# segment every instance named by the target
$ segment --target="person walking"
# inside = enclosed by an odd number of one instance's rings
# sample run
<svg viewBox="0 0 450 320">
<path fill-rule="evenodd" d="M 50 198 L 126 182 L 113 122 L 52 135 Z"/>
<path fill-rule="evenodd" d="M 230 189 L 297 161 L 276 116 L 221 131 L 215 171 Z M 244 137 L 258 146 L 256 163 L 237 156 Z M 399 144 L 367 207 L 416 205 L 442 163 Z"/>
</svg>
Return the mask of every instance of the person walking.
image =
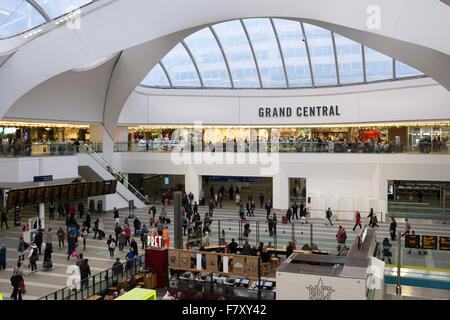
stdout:
<svg viewBox="0 0 450 320">
<path fill-rule="evenodd" d="M 43 238 L 42 231 L 39 227 L 35 234 L 35 236 L 34 241 L 38 249 L 39 253 L 40 256 L 42 252 L 41 253 L 42 248 Z"/>
<path fill-rule="evenodd" d="M 83 250 L 86 250 L 86 243 L 88 236 L 88 235 L 87 231 L 85 227 L 83 227 L 80 234 L 83 240 Z"/>
<path fill-rule="evenodd" d="M 244 208 L 242 204 L 240 204 L 239 211 L 239 215 L 242 220 L 244 217 L 245 212 Z"/>
<path fill-rule="evenodd" d="M 292 206 L 292 211 L 293 215 L 292 217 L 294 220 L 294 215 L 297 220 L 299 219 L 298 216 L 298 208 L 299 208 L 295 201 L 294 202 Z"/>
<path fill-rule="evenodd" d="M 63 215 L 64 217 L 64 207 L 61 202 L 58 205 L 57 211 L 58 213 L 58 219 L 60 219 Z"/>
<path fill-rule="evenodd" d="M 259 197 L 260 204 L 260 208 L 262 209 L 264 202 L 264 195 L 261 193 Z"/>
<path fill-rule="evenodd" d="M 82 218 L 83 217 L 85 208 L 83 203 L 80 201 L 78 205 L 79 217 L 81 220 Z"/>
<path fill-rule="evenodd" d="M 79 267 L 80 271 L 81 285 L 81 290 L 88 287 L 88 278 L 91 274 L 90 267 L 88 263 L 89 260 L 84 258 L 80 266 Z"/>
<path fill-rule="evenodd" d="M 119 212 L 117 208 L 115 207 L 114 206 L 113 212 L 114 218 L 116 223 L 119 223 L 120 221 Z"/>
<path fill-rule="evenodd" d="M 139 219 L 137 218 L 139 217 L 135 217 L 134 222 L 133 220 L 134 232 L 134 236 L 137 236 L 139 234 L 141 227 L 141 223 Z"/>
<path fill-rule="evenodd" d="M 251 206 L 251 201 L 249 200 L 246 205 L 246 209 L 247 211 L 246 216 L 250 216 L 251 214 L 251 210 L 252 204 Z"/>
<path fill-rule="evenodd" d="M 2 244 L 0 250 L 0 270 L 5 270 L 6 268 L 7 263 L 6 258 L 6 248 L 5 244 Z"/>
<path fill-rule="evenodd" d="M 144 224 L 141 230 L 140 231 L 140 237 L 142 245 L 141 249 L 142 248 L 143 250 L 146 246 L 146 242 L 147 236 L 149 232 L 149 231 L 148 227 Z"/>
<path fill-rule="evenodd" d="M 10 282 L 13 287 L 13 291 L 10 297 L 14 300 L 18 300 L 21 301 L 22 299 L 22 294 L 25 293 L 25 288 L 23 276 L 20 273 L 18 269 L 13 270 L 13 274 L 10 279 Z"/>
<path fill-rule="evenodd" d="M 391 238 L 391 241 L 395 241 L 396 239 L 396 232 L 397 224 L 394 218 L 391 218 L 391 221 L 389 229 Z"/>
<path fill-rule="evenodd" d="M 125 234 L 125 245 L 130 245 L 131 231 L 131 230 L 128 225 L 127 223 L 126 226 L 125 224 L 123 230 Z"/>
<path fill-rule="evenodd" d="M 112 235 L 110 235 L 108 240 L 107 241 L 108 249 L 110 254 L 110 258 L 114 258 L 114 253 L 116 245 L 116 241 L 113 239 Z"/>
<path fill-rule="evenodd" d="M 290 208 L 289 207 L 286 214 L 287 220 L 287 222 L 291 223 L 292 209 Z"/>
<path fill-rule="evenodd" d="M 24 260 L 24 252 L 29 246 L 24 240 L 23 236 L 21 236 L 17 245 L 18 259 L 19 262 Z"/>
<path fill-rule="evenodd" d="M 63 229 L 61 228 L 63 227 L 59 227 L 59 228 L 57 232 L 58 239 L 59 249 L 61 249 L 61 244 L 64 249 L 65 247 L 64 243 L 65 237 L 65 233 Z"/>
<path fill-rule="evenodd" d="M 52 201 L 49 205 L 49 219 L 54 219 L 54 214 L 56 207 Z"/>
<path fill-rule="evenodd" d="M 99 238 L 97 239 L 101 240 L 105 237 L 104 226 L 102 219 L 99 219 L 98 226 Z"/>
<path fill-rule="evenodd" d="M 122 231 L 118 236 L 119 237 L 115 239 L 118 239 L 119 251 L 122 252 L 124 248 L 125 242 L 126 244 L 126 239 L 125 232 Z"/>
<path fill-rule="evenodd" d="M 123 265 L 120 261 L 120 259 L 118 256 L 112 267 L 113 271 L 113 284 L 116 285 L 121 277 L 123 276 L 123 270 L 124 272 Z"/>
<path fill-rule="evenodd" d="M 9 228 L 7 220 L 8 220 L 7 209 L 6 207 L 2 207 L 1 210 L 1 222 L 0 229 L 4 228 L 3 227 L 3 224 L 5 224 L 7 229 L 9 229 Z"/>
<path fill-rule="evenodd" d="M 361 217 L 359 211 L 356 211 L 355 218 L 355 224 L 353 228 L 353 231 L 355 231 L 356 227 L 359 226 L 361 230 L 362 229 L 361 222 Z"/>
<path fill-rule="evenodd" d="M 86 217 L 85 222 L 84 220 L 84 225 L 85 225 L 87 233 L 90 233 L 89 228 L 90 230 L 91 224 L 91 218 L 90 213 L 88 210 Z"/>
<path fill-rule="evenodd" d="M 219 202 L 220 208 L 222 208 L 223 200 L 223 192 L 220 192 L 218 196 L 218 200 Z"/>
<path fill-rule="evenodd" d="M 67 260 L 69 260 L 71 256 L 77 257 L 78 259 L 78 254 L 76 251 L 77 243 L 75 234 L 71 233 L 68 233 L 67 239 L 68 247 L 68 253 Z"/>
<path fill-rule="evenodd" d="M 411 231 L 412 227 L 407 218 L 405 220 L 405 232 L 401 235 L 404 236 L 408 234 L 409 235 Z"/>
<path fill-rule="evenodd" d="M 130 248 L 133 248 L 133 250 L 136 256 L 138 256 L 138 247 L 137 243 L 134 238 L 132 238 L 130 244 Z"/>
<path fill-rule="evenodd" d="M 38 260 L 39 259 L 38 254 L 38 248 L 35 242 L 31 246 L 30 252 L 28 257 L 30 261 L 31 271 L 31 273 L 36 272 L 37 272 L 37 267 L 36 263 Z"/>
<path fill-rule="evenodd" d="M 325 225 L 329 224 L 326 222 L 329 221 L 330 225 L 333 226 L 331 219 L 332 217 L 332 212 L 329 206 L 328 209 L 326 212 L 326 220 Z"/>
<path fill-rule="evenodd" d="M 98 231 L 99 222 L 99 218 L 98 217 L 94 223 L 94 237 L 92 238 L 96 239 Z"/>
</svg>

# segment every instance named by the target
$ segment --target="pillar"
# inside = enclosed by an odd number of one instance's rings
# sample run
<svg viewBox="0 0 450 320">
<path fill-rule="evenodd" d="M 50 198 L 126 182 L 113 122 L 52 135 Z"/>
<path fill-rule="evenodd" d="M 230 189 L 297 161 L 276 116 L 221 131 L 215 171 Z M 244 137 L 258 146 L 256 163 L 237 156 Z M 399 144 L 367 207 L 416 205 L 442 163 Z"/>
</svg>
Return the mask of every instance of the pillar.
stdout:
<svg viewBox="0 0 450 320">
<path fill-rule="evenodd" d="M 288 209 L 289 205 L 289 179 L 287 175 L 282 171 L 284 170 L 279 170 L 278 174 L 273 177 L 273 206 L 274 209 L 281 210 L 283 211 Z"/>
<path fill-rule="evenodd" d="M 112 163 L 114 142 L 113 140 L 103 126 L 99 125 L 90 125 L 90 138 L 92 143 L 97 144 L 101 144 L 102 148 L 101 154 L 103 159 L 108 163 Z"/>
<path fill-rule="evenodd" d="M 118 146 L 114 149 L 117 150 L 119 152 L 127 152 L 128 150 L 128 127 L 126 127 L 118 126 L 116 129 L 115 138 L 115 142 L 117 145 Z"/>
<path fill-rule="evenodd" d="M 174 248 L 177 249 L 183 249 L 183 238 L 181 220 L 181 210 L 182 194 L 180 191 L 176 191 L 173 195 L 174 215 Z"/>
<path fill-rule="evenodd" d="M 185 176 L 185 191 L 188 195 L 191 191 L 194 196 L 194 201 L 197 201 L 197 204 L 199 204 L 200 197 L 200 193 L 202 186 L 202 176 L 197 174 L 193 168 L 189 166 L 186 166 L 187 170 Z"/>
</svg>

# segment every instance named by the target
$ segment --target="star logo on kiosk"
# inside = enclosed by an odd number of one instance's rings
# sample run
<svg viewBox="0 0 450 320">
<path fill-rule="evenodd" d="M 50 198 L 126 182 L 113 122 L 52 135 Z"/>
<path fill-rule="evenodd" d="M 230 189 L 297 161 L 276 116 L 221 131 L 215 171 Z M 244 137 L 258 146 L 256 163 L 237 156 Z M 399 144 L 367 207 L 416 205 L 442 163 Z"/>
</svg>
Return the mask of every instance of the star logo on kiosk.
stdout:
<svg viewBox="0 0 450 320">
<path fill-rule="evenodd" d="M 331 295 L 335 290 L 330 286 L 324 286 L 321 278 L 320 277 L 318 284 L 314 286 L 312 284 L 305 288 L 308 289 L 309 293 L 309 300 L 331 300 Z"/>
</svg>

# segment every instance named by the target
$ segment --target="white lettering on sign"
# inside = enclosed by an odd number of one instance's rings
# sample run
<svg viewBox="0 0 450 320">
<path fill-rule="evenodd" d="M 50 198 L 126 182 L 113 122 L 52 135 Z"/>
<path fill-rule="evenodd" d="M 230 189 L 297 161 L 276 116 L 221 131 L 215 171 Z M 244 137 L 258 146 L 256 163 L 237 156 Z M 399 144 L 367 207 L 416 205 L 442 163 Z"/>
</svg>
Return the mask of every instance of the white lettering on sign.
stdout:
<svg viewBox="0 0 450 320">
<path fill-rule="evenodd" d="M 163 245 L 163 237 L 161 236 L 151 236 L 148 240 L 147 245 L 151 247 L 161 248 Z"/>
</svg>

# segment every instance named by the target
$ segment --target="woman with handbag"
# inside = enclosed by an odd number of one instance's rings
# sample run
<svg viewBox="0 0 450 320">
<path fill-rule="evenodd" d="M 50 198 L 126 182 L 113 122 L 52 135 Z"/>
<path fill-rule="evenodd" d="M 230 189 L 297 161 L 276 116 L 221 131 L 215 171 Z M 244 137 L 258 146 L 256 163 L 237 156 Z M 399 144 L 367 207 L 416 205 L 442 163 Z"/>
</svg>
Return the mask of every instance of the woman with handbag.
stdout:
<svg viewBox="0 0 450 320">
<path fill-rule="evenodd" d="M 35 242 L 31 246 L 30 252 L 28 257 L 30 261 L 31 269 L 31 273 L 36 272 L 37 272 L 37 267 L 36 263 L 38 260 L 39 259 L 38 254 L 38 248 Z"/>
<path fill-rule="evenodd" d="M 11 285 L 14 287 L 11 297 L 14 300 L 22 300 L 22 294 L 25 294 L 26 290 L 25 289 L 24 281 L 22 276 L 17 269 L 15 269 L 13 275 L 10 279 Z"/>
</svg>

